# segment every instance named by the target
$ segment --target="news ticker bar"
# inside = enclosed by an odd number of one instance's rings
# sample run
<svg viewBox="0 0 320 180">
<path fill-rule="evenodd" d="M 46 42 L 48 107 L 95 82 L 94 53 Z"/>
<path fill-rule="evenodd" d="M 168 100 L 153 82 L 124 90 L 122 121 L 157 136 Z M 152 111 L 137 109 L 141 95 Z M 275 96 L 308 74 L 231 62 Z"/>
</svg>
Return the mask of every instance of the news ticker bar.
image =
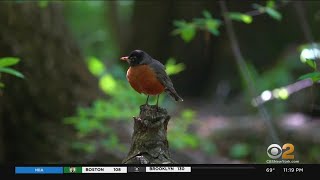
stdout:
<svg viewBox="0 0 320 180">
<path fill-rule="evenodd" d="M 38 166 L 32 167 L 28 167 L 18 166 L 20 167 L 15 167 L 15 174 L 59 174 L 80 173 L 92 173 L 96 174 L 97 173 L 118 173 L 139 172 L 191 172 L 191 167 L 174 166 L 162 167 L 164 166 L 156 167 L 122 167 L 124 166 L 114 167 L 104 166 L 100 167 L 96 166 L 84 167 L 36 167 Z"/>
<path fill-rule="evenodd" d="M 136 164 L 138 165 L 89 165 L 35 165 L 29 165 L 7 166 L 0 166 L 0 174 L 8 174 L 6 175 L 15 174 L 115 174 L 138 173 L 182 173 L 184 174 L 191 173 L 200 174 L 198 173 L 213 174 L 259 174 L 263 173 L 268 174 L 277 174 L 281 173 L 290 174 L 310 174 L 319 173 L 320 169 L 320 164 L 256 164 L 248 165 L 250 164 L 212 165 L 146 165 L 148 164 L 142 165 Z"/>
</svg>

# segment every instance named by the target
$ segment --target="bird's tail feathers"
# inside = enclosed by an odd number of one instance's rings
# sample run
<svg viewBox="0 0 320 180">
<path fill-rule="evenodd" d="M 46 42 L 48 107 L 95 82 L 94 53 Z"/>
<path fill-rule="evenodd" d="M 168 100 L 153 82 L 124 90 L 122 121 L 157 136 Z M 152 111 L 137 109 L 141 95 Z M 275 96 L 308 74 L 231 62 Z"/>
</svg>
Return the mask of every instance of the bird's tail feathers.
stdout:
<svg viewBox="0 0 320 180">
<path fill-rule="evenodd" d="M 176 101 L 182 102 L 183 100 L 177 93 L 174 89 L 173 89 L 166 88 L 165 90 L 173 99 L 174 97 L 175 102 Z"/>
</svg>

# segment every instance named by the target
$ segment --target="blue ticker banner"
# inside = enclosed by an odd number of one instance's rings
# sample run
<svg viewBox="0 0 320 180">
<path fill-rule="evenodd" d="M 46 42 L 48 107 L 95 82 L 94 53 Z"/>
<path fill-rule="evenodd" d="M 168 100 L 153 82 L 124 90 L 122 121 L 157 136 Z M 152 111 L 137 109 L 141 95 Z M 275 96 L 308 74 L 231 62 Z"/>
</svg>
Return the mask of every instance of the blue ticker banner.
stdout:
<svg viewBox="0 0 320 180">
<path fill-rule="evenodd" d="M 15 167 L 15 174 L 63 174 L 63 167 Z"/>
</svg>

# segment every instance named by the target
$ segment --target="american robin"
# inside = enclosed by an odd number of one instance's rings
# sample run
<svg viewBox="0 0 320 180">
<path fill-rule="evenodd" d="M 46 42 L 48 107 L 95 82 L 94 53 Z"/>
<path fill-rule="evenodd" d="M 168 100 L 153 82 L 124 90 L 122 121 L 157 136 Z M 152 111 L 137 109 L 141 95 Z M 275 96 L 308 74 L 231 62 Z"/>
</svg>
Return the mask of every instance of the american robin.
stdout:
<svg viewBox="0 0 320 180">
<path fill-rule="evenodd" d="M 146 94 L 147 96 L 146 104 L 148 104 L 149 95 L 157 95 L 157 102 L 156 104 L 158 108 L 158 103 L 159 95 L 164 91 L 170 95 L 176 101 L 183 101 L 183 99 L 179 96 L 174 88 L 171 80 L 168 76 L 165 70 L 165 66 L 145 52 L 141 50 L 134 50 L 128 55 L 130 56 L 121 57 L 121 60 L 127 61 L 130 67 L 129 68 L 126 76 L 128 81 L 133 89 L 140 93 Z"/>
</svg>

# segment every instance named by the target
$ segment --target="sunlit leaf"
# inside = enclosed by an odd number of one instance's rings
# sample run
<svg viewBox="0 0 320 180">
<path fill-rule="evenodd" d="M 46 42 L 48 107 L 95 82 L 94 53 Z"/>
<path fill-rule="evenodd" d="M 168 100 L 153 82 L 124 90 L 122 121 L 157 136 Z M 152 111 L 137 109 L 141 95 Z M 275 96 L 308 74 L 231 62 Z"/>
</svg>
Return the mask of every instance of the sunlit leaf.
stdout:
<svg viewBox="0 0 320 180">
<path fill-rule="evenodd" d="M 193 24 L 189 23 L 181 29 L 181 38 L 186 42 L 190 42 L 194 37 L 196 33 L 196 28 Z"/>
<path fill-rule="evenodd" d="M 180 34 L 181 38 L 186 42 L 190 42 L 194 37 L 196 33 L 196 28 L 195 24 L 191 23 L 188 23 L 183 20 L 179 21 L 174 21 L 174 25 L 178 28 L 173 31 L 174 36 Z"/>
<path fill-rule="evenodd" d="M 101 125 L 96 118 L 91 119 L 88 123 L 88 124 L 87 128 L 90 129 L 94 130 L 99 129 L 100 126 L 101 128 Z"/>
<path fill-rule="evenodd" d="M 195 111 L 188 109 L 187 109 L 183 111 L 182 114 L 182 118 L 187 119 L 193 119 L 195 116 Z"/>
<path fill-rule="evenodd" d="M 17 64 L 20 60 L 19 58 L 13 57 L 2 57 L 4 58 L 0 58 L 0 67 L 4 67 L 11 66 Z"/>
<path fill-rule="evenodd" d="M 93 75 L 97 76 L 101 76 L 105 71 L 105 67 L 104 65 L 98 58 L 94 57 L 89 57 L 87 62 L 89 70 Z"/>
<path fill-rule="evenodd" d="M 189 134 L 184 134 L 186 135 L 182 137 L 182 140 L 186 143 L 186 147 L 195 148 L 197 148 L 199 146 L 199 142 L 197 137 L 193 135 Z"/>
<path fill-rule="evenodd" d="M 315 61 L 311 60 L 307 60 L 306 62 L 308 65 L 314 69 L 317 69 L 317 65 Z"/>
<path fill-rule="evenodd" d="M 171 147 L 175 149 L 181 149 L 185 148 L 185 143 L 182 141 L 177 139 L 174 135 L 174 133 L 169 133 L 168 136 L 169 137 L 167 137 Z"/>
<path fill-rule="evenodd" d="M 275 6 L 275 1 L 273 0 L 268 0 L 266 4 L 266 6 L 270 8 L 274 8 Z"/>
<path fill-rule="evenodd" d="M 289 93 L 287 89 L 286 88 L 282 88 L 280 89 L 279 89 L 278 93 L 278 97 L 283 100 L 284 100 L 288 99 L 289 95 Z"/>
<path fill-rule="evenodd" d="M 313 82 L 316 82 L 320 80 L 320 72 L 313 72 L 311 73 L 305 74 L 299 77 L 298 79 L 301 80 L 306 79 L 310 79 L 308 78 L 312 79 Z"/>
<path fill-rule="evenodd" d="M 213 19 L 208 19 L 204 22 L 206 23 L 206 28 L 207 26 L 208 31 L 214 35 L 218 36 L 219 34 L 219 33 L 218 29 L 221 23 L 220 22 L 220 21 Z"/>
<path fill-rule="evenodd" d="M 228 15 L 230 19 L 246 23 L 247 24 L 253 23 L 252 22 L 252 16 L 242 13 L 236 12 L 230 12 Z"/>
<path fill-rule="evenodd" d="M 282 19 L 282 15 L 276 10 L 272 8 L 266 7 L 265 9 L 267 14 L 271 17 L 279 21 Z"/>
<path fill-rule="evenodd" d="M 99 86 L 104 92 L 108 94 L 112 94 L 116 92 L 118 90 L 116 89 L 117 85 L 116 81 L 109 73 L 108 75 L 104 75 L 99 81 Z"/>
<path fill-rule="evenodd" d="M 301 51 L 300 58 L 301 62 L 306 63 L 315 70 L 317 69 L 317 66 L 316 61 L 320 59 L 320 51 L 318 47 L 316 46 L 318 45 L 314 45 L 314 47 L 310 48 L 306 48 Z"/>
<path fill-rule="evenodd" d="M 185 65 L 182 63 L 180 63 L 176 64 L 176 60 L 173 58 L 169 58 L 166 63 L 165 65 L 167 74 L 170 76 L 171 75 L 177 74 L 184 70 L 185 69 Z"/>
<path fill-rule="evenodd" d="M 195 149 L 195 148 L 199 147 L 200 143 L 198 138 L 195 135 L 182 132 L 178 131 L 174 131 L 176 132 L 172 132 L 168 133 L 168 139 L 173 148 L 178 149 L 191 148 Z M 178 136 L 181 138 L 176 138 Z"/>
<path fill-rule="evenodd" d="M 17 77 L 22 78 L 24 78 L 24 75 L 21 73 L 11 68 L 0 68 L 0 74 L 1 72 L 5 73 L 10 74 Z"/>
<path fill-rule="evenodd" d="M 5 84 L 1 82 L 0 83 L 0 88 L 4 88 L 5 86 Z"/>
</svg>

